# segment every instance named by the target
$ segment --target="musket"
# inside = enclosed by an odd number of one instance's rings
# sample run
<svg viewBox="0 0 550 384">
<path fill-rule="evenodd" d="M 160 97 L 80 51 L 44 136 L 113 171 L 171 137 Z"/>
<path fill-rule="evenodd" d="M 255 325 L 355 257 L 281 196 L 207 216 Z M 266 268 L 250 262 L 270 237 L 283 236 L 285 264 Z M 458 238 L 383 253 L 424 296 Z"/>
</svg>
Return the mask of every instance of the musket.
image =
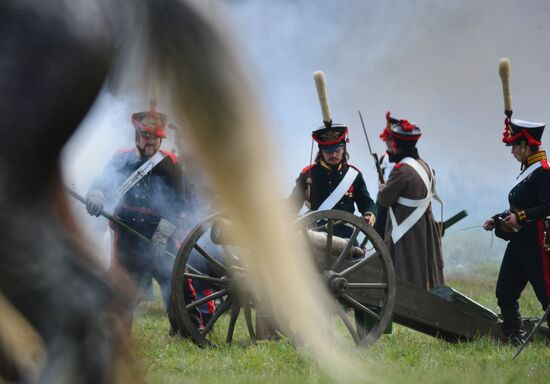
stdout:
<svg viewBox="0 0 550 384">
<path fill-rule="evenodd" d="M 380 165 L 379 159 L 377 154 L 373 152 L 370 143 L 362 115 L 360 111 L 358 111 L 362 126 L 366 139 L 368 146 L 369 151 L 371 155 L 374 159 L 379 181 L 381 183 L 385 183 L 384 176 L 383 172 Z"/>
</svg>

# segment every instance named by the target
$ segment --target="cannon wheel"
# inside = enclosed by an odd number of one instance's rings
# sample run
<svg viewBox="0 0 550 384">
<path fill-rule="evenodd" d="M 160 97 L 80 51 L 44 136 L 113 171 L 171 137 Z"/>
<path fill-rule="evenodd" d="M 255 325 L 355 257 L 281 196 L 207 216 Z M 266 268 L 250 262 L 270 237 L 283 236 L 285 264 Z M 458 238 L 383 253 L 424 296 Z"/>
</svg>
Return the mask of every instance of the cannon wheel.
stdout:
<svg viewBox="0 0 550 384">
<path fill-rule="evenodd" d="M 224 342 L 229 343 L 233 341 L 236 329 L 240 328 L 236 322 L 243 311 L 248 337 L 254 341 L 256 337 L 253 319 L 255 312 L 252 304 L 242 292 L 236 292 L 240 285 L 236 283 L 240 276 L 238 269 L 231 266 L 226 261 L 233 258 L 230 247 L 223 247 L 212 243 L 210 239 L 210 230 L 213 224 L 217 219 L 224 218 L 225 214 L 221 212 L 210 216 L 193 228 L 180 247 L 173 267 L 171 305 L 177 322 L 184 336 L 190 337 L 192 341 L 201 346 L 217 345 Z M 198 324 L 193 311 L 208 302 L 216 302 L 215 310 L 209 321 Z M 195 294 L 189 295 L 189 284 L 191 280 L 204 282 L 210 284 L 214 289 L 206 296 L 199 298 Z M 203 264 L 208 266 L 208 271 L 201 271 L 191 266 L 190 259 L 193 252 L 196 257 L 202 258 Z M 229 314 L 229 321 L 218 321 L 224 314 Z M 216 257 L 216 253 L 223 254 L 223 257 Z"/>
<path fill-rule="evenodd" d="M 336 317 L 340 318 L 356 343 L 360 345 L 366 345 L 374 343 L 384 331 L 391 319 L 395 302 L 396 286 L 395 274 L 392 261 L 388 250 L 378 233 L 361 218 L 345 211 L 337 210 L 314 211 L 302 217 L 295 223 L 296 229 L 302 233 L 311 250 L 315 252 L 317 264 L 330 292 L 345 307 L 335 313 Z M 350 228 L 351 239 L 343 250 L 335 255 L 333 249 L 333 230 L 335 225 L 345 225 Z M 326 245 L 321 249 L 316 249 L 308 234 L 308 230 L 326 232 Z M 344 308 L 351 308 L 355 312 L 352 317 L 359 312 L 369 319 L 367 328 L 355 326 Z M 354 243 L 366 251 L 364 257 L 353 259 L 350 252 Z"/>
</svg>

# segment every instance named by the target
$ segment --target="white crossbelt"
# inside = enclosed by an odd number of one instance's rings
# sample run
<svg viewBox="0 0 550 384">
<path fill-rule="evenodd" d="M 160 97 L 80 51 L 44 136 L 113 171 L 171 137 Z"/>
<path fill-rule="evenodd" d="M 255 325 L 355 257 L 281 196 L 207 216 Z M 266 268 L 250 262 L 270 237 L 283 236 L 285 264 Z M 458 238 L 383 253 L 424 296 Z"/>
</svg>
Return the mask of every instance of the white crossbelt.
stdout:
<svg viewBox="0 0 550 384">
<path fill-rule="evenodd" d="M 347 171 L 344 177 L 338 185 L 332 192 L 323 202 L 318 208 L 317 211 L 332 209 L 337 204 L 353 183 L 359 173 L 356 169 L 350 166 Z"/>
<path fill-rule="evenodd" d="M 424 214 L 428 208 L 433 197 L 435 199 L 441 203 L 441 201 L 435 191 L 434 177 L 430 168 L 430 174 L 428 174 L 423 166 L 416 160 L 410 157 L 406 157 L 399 162 L 410 166 L 415 170 L 422 180 L 426 187 L 427 191 L 426 197 L 422 199 L 409 199 L 400 196 L 396 202 L 404 206 L 416 208 L 408 217 L 399 224 L 398 224 L 394 213 L 392 207 L 389 208 L 389 213 L 392 225 L 392 231 L 391 236 L 394 243 L 395 244 L 417 223 Z"/>
<path fill-rule="evenodd" d="M 537 169 L 542 166 L 540 161 L 537 162 L 532 164 L 527 168 L 521 172 L 518 176 L 514 185 L 514 187 L 523 181 Z"/>
<path fill-rule="evenodd" d="M 117 190 L 117 195 L 119 199 L 125 195 L 134 185 L 146 175 L 161 161 L 166 157 L 166 154 L 160 151 L 158 151 L 155 155 L 150 158 L 144 163 L 135 171 L 121 184 Z"/>
</svg>

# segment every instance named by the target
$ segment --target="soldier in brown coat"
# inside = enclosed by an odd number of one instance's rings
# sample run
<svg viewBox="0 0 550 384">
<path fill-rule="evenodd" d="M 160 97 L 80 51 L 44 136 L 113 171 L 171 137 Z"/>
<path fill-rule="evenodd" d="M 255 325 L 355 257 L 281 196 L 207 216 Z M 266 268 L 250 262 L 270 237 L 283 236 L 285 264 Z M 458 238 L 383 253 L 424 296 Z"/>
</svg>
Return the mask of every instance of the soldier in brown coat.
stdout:
<svg viewBox="0 0 550 384">
<path fill-rule="evenodd" d="M 381 184 L 377 199 L 377 204 L 388 208 L 384 237 L 387 246 L 393 259 L 396 273 L 398 279 L 428 290 L 444 284 L 442 251 L 440 230 L 432 215 L 431 202 L 432 198 L 436 198 L 434 184 L 435 180 L 433 172 L 427 163 L 419 157 L 416 144 L 421 135 L 421 129 L 405 120 L 396 120 L 387 113 L 387 125 L 381 136 L 386 143 L 388 148 L 389 160 L 396 163 L 386 183 Z"/>
</svg>

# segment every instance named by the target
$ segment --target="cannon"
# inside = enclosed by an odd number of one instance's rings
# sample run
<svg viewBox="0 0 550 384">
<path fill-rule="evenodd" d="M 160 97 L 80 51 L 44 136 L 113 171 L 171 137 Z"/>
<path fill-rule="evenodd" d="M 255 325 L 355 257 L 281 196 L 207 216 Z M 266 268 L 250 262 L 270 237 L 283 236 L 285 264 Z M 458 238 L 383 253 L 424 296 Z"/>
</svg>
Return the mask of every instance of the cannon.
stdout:
<svg viewBox="0 0 550 384">
<path fill-rule="evenodd" d="M 314 261 L 320 275 L 333 297 L 341 304 L 333 315 L 357 345 L 371 344 L 378 339 L 391 319 L 395 300 L 395 274 L 389 252 L 376 232 L 361 218 L 340 210 L 329 210 L 310 213 L 296 220 L 290 230 L 302 234 L 309 251 L 305 256 L 297 253 L 296 257 L 314 257 Z M 252 341 L 256 339 L 256 322 L 263 312 L 254 293 L 246 289 L 247 270 L 238 255 L 241 250 L 231 241 L 231 223 L 225 213 L 216 213 L 199 224 L 190 232 L 180 248 L 174 266 L 172 278 L 172 306 L 179 324 L 193 341 L 202 346 L 232 342 L 235 334 L 239 315 L 243 313 L 245 326 L 243 330 Z M 214 288 L 205 295 L 196 294 L 189 300 L 189 281 L 202 282 Z M 215 310 L 206 322 L 198 322 L 194 310 L 208 303 L 214 303 Z M 370 319 L 368 329 L 354 326 L 350 309 Z M 332 231 L 336 226 L 345 227 L 351 234 L 349 240 L 335 236 Z M 378 272 L 364 279 L 363 270 L 367 265 Z M 229 314 L 229 321 L 219 321 L 225 313 Z M 364 297 L 369 297 L 369 304 L 365 305 Z M 201 271 L 195 265 L 203 265 Z"/>
<path fill-rule="evenodd" d="M 358 345 L 370 345 L 378 339 L 391 321 L 449 342 L 465 341 L 487 336 L 499 340 L 503 339 L 498 315 L 457 291 L 447 286 L 437 287 L 430 292 L 396 279 L 389 252 L 378 234 L 360 218 L 341 210 L 327 210 L 308 213 L 295 221 L 290 230 L 301 234 L 307 245 L 307 253 L 295 257 L 312 257 L 320 277 L 335 300 L 340 304 L 335 311 L 333 325 L 341 329 Z M 237 334 L 255 342 L 259 333 L 265 333 L 265 305 L 246 287 L 247 271 L 239 256 L 242 251 L 232 239 L 231 221 L 226 213 L 217 213 L 207 218 L 191 231 L 180 248 L 174 266 L 172 280 L 172 305 L 176 320 L 191 340 L 201 346 L 232 343 Z M 211 287 L 206 293 L 190 292 L 191 282 Z M 208 304 L 211 310 L 206 319 L 198 319 L 197 309 Z M 367 328 L 358 326 L 353 319 L 358 313 L 367 318 Z M 346 238 L 333 235 L 336 226 L 347 228 L 349 234 Z M 528 330 L 534 326 L 536 319 L 526 318 L 523 326 Z M 538 332 L 549 338 L 548 327 L 541 327 Z M 237 323 L 242 311 L 245 320 Z"/>
</svg>

